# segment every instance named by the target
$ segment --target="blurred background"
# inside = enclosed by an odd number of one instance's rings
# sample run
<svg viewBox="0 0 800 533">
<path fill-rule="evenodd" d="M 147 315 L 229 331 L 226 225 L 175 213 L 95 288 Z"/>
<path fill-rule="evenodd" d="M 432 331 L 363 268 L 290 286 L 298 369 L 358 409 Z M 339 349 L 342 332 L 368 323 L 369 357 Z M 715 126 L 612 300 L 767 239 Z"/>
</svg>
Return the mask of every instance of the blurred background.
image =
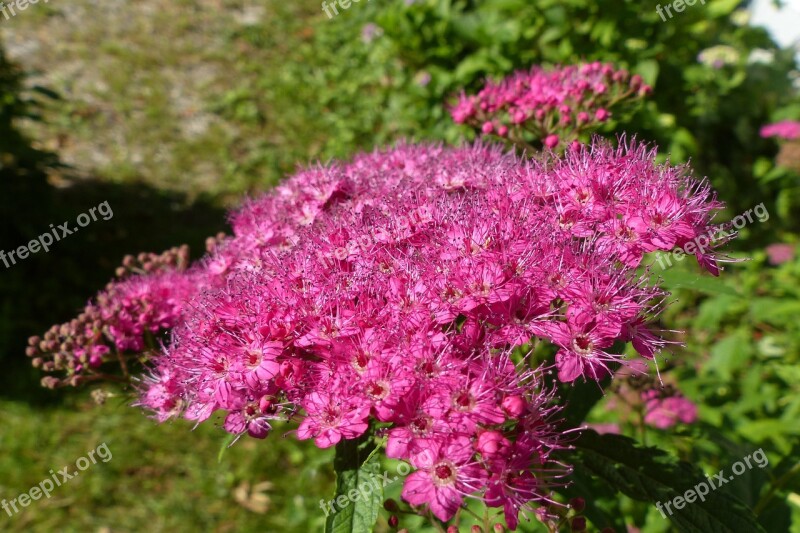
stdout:
<svg viewBox="0 0 800 533">
<path fill-rule="evenodd" d="M 178 422 L 160 426 L 130 405 L 130 391 L 105 387 L 108 399 L 98 406 L 88 390 L 46 391 L 24 354 L 27 338 L 71 318 L 110 279 L 125 254 L 189 244 L 194 258 L 201 257 L 206 237 L 226 230 L 225 211 L 307 163 L 339 158 L 403 139 L 459 142 L 471 135 L 451 122 L 444 104 L 461 90 L 474 91 L 486 77 L 498 77 L 534 64 L 561 64 L 587 60 L 610 61 L 642 75 L 655 91 L 640 107 L 608 123 L 606 135 L 627 131 L 659 146 L 662 157 L 677 163 L 690 161 L 697 174 L 708 177 L 726 204 L 725 221 L 763 202 L 770 220 L 748 224 L 728 247 L 732 255 L 750 260 L 727 266 L 720 278 L 700 277 L 688 261 L 671 268 L 666 282 L 675 292 L 674 304 L 661 320 L 664 329 L 687 329 L 684 348 L 672 350 L 663 370 L 700 409 L 700 420 L 690 427 L 648 430 L 647 439 L 713 472 L 762 447 L 770 456 L 774 469 L 746 473 L 731 486 L 751 507 L 758 506 L 759 487 L 797 463 L 800 434 L 800 264 L 796 251 L 800 229 L 800 141 L 761 138 L 760 127 L 783 119 L 800 120 L 800 74 L 796 69 L 799 2 L 752 4 L 737 0 L 705 0 L 663 21 L 652 0 L 379 0 L 357 3 L 330 19 L 316 0 L 103 0 L 51 0 L 0 18 L 0 249 L 10 251 L 107 200 L 115 214 L 8 268 L 0 266 L 0 498 L 12 499 L 105 441 L 114 456 L 12 517 L 0 511 L 1 531 L 317 531 L 325 520 L 318 501 L 333 494 L 332 452 L 320 452 L 279 429 L 265 442 L 243 439 L 222 455 L 223 432 L 212 423 L 197 428 Z M 777 488 L 784 497 L 761 502 L 761 519 L 768 531 L 800 531 L 800 489 L 796 475 Z M 620 501 L 627 522 L 644 531 L 669 531 L 670 524 L 637 503 Z M 596 422 L 616 422 L 601 405 Z"/>
</svg>

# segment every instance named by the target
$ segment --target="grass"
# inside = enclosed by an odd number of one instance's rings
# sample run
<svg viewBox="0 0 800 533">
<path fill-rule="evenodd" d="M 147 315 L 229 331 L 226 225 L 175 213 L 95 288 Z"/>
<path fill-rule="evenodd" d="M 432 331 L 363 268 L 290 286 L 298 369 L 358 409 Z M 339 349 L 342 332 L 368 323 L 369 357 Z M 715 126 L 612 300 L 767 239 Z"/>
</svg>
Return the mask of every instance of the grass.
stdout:
<svg viewBox="0 0 800 533">
<path fill-rule="evenodd" d="M 113 457 L 107 462 L 99 461 L 55 490 L 49 499 L 37 500 L 10 519 L 6 513 L 0 514 L 0 530 L 7 531 L 165 531 L 303 531 L 320 530 L 323 518 L 317 502 L 332 491 L 331 452 L 320 452 L 307 442 L 298 444 L 295 438 L 281 434 L 289 428 L 276 427 L 266 443 L 245 437 L 218 458 L 225 433 L 213 424 L 203 424 L 193 432 L 190 424 L 183 422 L 159 425 L 147 419 L 142 412 L 127 407 L 121 398 L 112 398 L 104 406 L 94 406 L 85 393 L 56 408 L 33 408 L 21 402 L 0 401 L 4 421 L 0 430 L 0 473 L 0 496 L 10 500 L 49 477 L 49 472 L 71 465 L 105 442 Z"/>
</svg>

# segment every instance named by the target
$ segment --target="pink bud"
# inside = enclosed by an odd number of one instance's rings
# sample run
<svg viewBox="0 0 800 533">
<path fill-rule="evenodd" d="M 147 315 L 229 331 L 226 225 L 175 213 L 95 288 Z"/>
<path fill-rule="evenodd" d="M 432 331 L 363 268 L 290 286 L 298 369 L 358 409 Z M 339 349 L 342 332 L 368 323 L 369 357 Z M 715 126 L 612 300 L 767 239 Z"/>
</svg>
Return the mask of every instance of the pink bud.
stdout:
<svg viewBox="0 0 800 533">
<path fill-rule="evenodd" d="M 484 431 L 479 435 L 475 445 L 476 449 L 484 458 L 491 459 L 497 458 L 498 456 L 503 457 L 510 451 L 511 444 L 499 431 Z"/>
<path fill-rule="evenodd" d="M 264 395 L 259 401 L 259 409 L 262 413 L 266 413 L 272 407 L 273 403 L 268 395 Z"/>
<path fill-rule="evenodd" d="M 517 418 L 523 414 L 527 408 L 526 401 L 521 397 L 517 395 L 511 395 L 505 397 L 502 401 L 502 408 L 510 418 Z"/>
<path fill-rule="evenodd" d="M 492 123 L 490 122 L 485 122 L 482 127 L 482 132 L 485 134 L 489 134 L 493 132 L 494 131 L 494 127 Z"/>
<path fill-rule="evenodd" d="M 595 113 L 595 118 L 600 121 L 605 121 L 610 117 L 610 113 L 605 109 L 603 108 L 599 108 Z"/>
<path fill-rule="evenodd" d="M 557 135 L 551 134 L 544 139 L 544 145 L 550 149 L 554 148 L 558 145 L 559 141 L 559 137 Z"/>
</svg>

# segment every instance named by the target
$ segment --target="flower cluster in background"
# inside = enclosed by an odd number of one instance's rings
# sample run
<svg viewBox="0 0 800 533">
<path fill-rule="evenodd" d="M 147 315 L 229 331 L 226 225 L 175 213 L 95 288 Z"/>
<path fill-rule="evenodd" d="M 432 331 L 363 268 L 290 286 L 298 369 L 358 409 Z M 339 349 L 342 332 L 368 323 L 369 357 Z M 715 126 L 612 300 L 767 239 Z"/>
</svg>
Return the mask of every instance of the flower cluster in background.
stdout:
<svg viewBox="0 0 800 533">
<path fill-rule="evenodd" d="M 780 139 L 789 140 L 800 138 L 800 122 L 788 120 L 777 122 L 763 126 L 760 130 L 760 137 L 765 138 L 776 137 Z"/>
<path fill-rule="evenodd" d="M 461 95 L 451 109 L 451 116 L 456 123 L 471 125 L 485 135 L 496 135 L 522 145 L 529 144 L 535 148 L 542 146 L 553 149 L 566 146 L 576 140 L 581 133 L 595 129 L 611 117 L 611 108 L 622 101 L 644 96 L 652 91 L 639 75 L 631 75 L 624 69 L 616 69 L 613 65 L 595 62 L 580 65 L 560 67 L 549 70 L 535 67 L 529 71 L 521 71 L 497 83 L 489 81 L 477 95 Z"/>
</svg>

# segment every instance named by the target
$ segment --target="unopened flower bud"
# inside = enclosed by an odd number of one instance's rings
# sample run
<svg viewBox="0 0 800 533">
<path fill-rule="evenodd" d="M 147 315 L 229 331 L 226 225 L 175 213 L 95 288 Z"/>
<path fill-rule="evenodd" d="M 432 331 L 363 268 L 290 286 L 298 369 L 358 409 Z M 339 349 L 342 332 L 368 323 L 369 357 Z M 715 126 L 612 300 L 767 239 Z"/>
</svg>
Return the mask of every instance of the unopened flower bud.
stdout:
<svg viewBox="0 0 800 533">
<path fill-rule="evenodd" d="M 484 457 L 490 460 L 502 458 L 506 456 L 510 450 L 511 444 L 499 431 L 484 431 L 479 435 L 475 445 L 476 450 Z"/>
<path fill-rule="evenodd" d="M 572 498 L 569 502 L 570 507 L 577 512 L 583 511 L 585 507 L 585 499 L 580 497 L 575 497 L 577 498 Z"/>
<path fill-rule="evenodd" d="M 389 512 L 399 512 L 399 506 L 397 502 L 393 499 L 387 499 L 384 503 L 384 509 L 388 511 Z"/>
<path fill-rule="evenodd" d="M 510 395 L 503 398 L 501 406 L 507 415 L 512 418 L 517 418 L 523 414 L 527 407 L 527 403 L 521 396 L 515 395 Z"/>
<path fill-rule="evenodd" d="M 584 516 L 580 516 L 572 519 L 571 523 L 571 527 L 572 531 L 584 531 L 586 528 L 586 520 Z"/>
<path fill-rule="evenodd" d="M 52 376 L 46 376 L 41 379 L 41 385 L 46 388 L 53 389 L 57 388 L 60 382 L 59 379 Z"/>
</svg>

